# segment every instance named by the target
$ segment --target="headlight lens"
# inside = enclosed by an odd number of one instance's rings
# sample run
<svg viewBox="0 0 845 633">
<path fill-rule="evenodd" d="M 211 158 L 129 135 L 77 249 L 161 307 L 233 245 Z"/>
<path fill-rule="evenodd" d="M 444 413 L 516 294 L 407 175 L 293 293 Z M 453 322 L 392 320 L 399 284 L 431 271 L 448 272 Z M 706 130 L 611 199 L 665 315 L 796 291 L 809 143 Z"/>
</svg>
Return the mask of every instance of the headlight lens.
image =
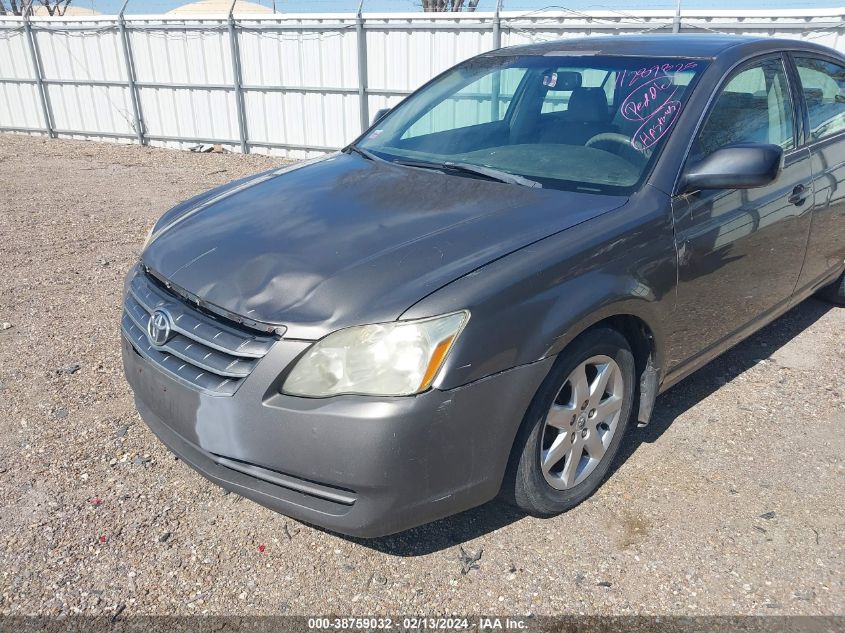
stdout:
<svg viewBox="0 0 845 633">
<path fill-rule="evenodd" d="M 391 396 L 411 395 L 428 389 L 469 317 L 469 312 L 462 311 L 433 318 L 352 327 L 332 333 L 312 346 L 297 363 L 285 381 L 282 390 L 287 394 L 312 397 L 325 397 L 340 394 L 357 394 Z"/>
</svg>

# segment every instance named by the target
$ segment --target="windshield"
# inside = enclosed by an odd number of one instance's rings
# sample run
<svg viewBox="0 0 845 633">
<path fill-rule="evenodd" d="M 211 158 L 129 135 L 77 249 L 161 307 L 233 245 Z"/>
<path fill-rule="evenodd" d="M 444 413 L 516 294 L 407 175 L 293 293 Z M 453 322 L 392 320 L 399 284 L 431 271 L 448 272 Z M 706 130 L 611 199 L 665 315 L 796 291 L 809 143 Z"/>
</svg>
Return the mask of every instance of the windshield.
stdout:
<svg viewBox="0 0 845 633">
<path fill-rule="evenodd" d="M 472 59 L 451 70 L 401 103 L 356 145 L 379 158 L 420 167 L 439 168 L 470 177 L 518 176 L 498 179 L 515 184 L 600 193 L 627 194 L 638 188 L 679 114 L 696 76 L 707 66 L 705 61 L 687 59 L 581 56 L 490 56 Z"/>
</svg>

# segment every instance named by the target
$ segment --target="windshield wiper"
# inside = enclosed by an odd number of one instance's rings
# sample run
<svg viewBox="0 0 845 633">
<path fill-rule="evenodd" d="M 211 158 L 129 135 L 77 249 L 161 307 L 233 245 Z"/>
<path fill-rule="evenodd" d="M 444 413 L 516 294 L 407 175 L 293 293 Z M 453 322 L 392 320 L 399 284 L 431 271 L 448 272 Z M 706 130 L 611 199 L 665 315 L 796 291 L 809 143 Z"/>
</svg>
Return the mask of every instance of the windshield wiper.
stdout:
<svg viewBox="0 0 845 633">
<path fill-rule="evenodd" d="M 454 171 L 483 176 L 488 179 L 508 184 L 514 184 L 534 188 L 542 188 L 542 184 L 522 176 L 484 166 L 466 163 L 446 161 L 442 163 L 408 159 L 398 159 L 391 162 L 405 166 L 444 171 Z"/>
<path fill-rule="evenodd" d="M 367 159 L 374 161 L 379 160 L 378 157 L 369 151 L 358 146 L 354 144 L 349 144 L 343 151 L 346 153 L 353 152 L 357 153 Z"/>
<path fill-rule="evenodd" d="M 444 162 L 442 167 L 452 170 L 475 174 L 484 176 L 490 179 L 509 184 L 514 184 L 534 188 L 542 188 L 542 184 L 536 181 L 527 178 L 523 176 L 485 166 L 468 163 Z"/>
<path fill-rule="evenodd" d="M 426 169 L 431 169 L 441 171 L 445 169 L 443 163 L 441 163 L 410 159 L 395 159 L 388 162 L 404 166 Z"/>
</svg>

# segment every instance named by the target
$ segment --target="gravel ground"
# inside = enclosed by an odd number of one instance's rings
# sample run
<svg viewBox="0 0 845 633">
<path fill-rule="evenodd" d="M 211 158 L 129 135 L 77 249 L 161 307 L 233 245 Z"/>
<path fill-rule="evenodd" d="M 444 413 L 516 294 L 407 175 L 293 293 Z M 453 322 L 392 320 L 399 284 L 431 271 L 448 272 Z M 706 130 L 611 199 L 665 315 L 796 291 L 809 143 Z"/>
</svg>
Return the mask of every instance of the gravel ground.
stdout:
<svg viewBox="0 0 845 633">
<path fill-rule="evenodd" d="M 352 540 L 310 528 L 211 485 L 166 451 L 139 419 L 121 372 L 118 340 L 121 282 L 154 219 L 175 202 L 214 185 L 279 164 L 268 157 L 182 153 L 157 149 L 0 135 L 0 552 L 0 614 L 311 614 L 533 613 L 538 614 L 845 614 L 845 461 L 845 312 L 811 299 L 660 398 L 650 427 L 630 433 L 616 473 L 591 500 L 563 516 L 547 520 L 522 517 L 496 503 L 377 542 Z M 462 575 L 461 549 L 481 556 L 476 567 Z"/>
</svg>

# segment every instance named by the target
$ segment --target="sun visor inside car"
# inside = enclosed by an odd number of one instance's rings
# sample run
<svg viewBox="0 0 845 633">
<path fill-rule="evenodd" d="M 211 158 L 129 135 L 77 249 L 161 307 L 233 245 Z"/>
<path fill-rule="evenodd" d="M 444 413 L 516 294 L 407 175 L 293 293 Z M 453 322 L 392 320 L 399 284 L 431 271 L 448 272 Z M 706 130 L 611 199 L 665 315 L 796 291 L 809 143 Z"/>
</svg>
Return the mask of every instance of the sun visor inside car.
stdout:
<svg viewBox="0 0 845 633">
<path fill-rule="evenodd" d="M 543 74 L 542 84 L 549 90 L 554 91 L 571 91 L 582 86 L 582 77 L 581 73 L 574 71 L 548 71 Z"/>
</svg>

